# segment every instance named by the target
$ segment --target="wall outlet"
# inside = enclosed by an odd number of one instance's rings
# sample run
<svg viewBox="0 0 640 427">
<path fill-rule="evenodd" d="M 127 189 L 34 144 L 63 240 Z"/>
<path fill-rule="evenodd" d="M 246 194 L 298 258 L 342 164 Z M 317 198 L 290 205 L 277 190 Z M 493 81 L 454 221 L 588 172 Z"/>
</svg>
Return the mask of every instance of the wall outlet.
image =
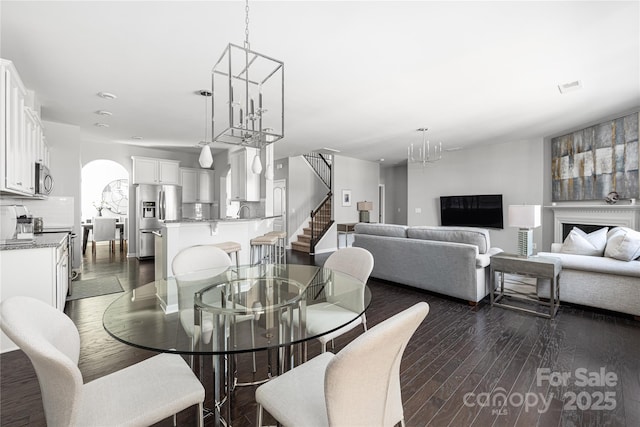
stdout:
<svg viewBox="0 0 640 427">
<path fill-rule="evenodd" d="M 422 211 L 421 208 L 415 208 L 415 213 L 417 214 L 421 214 Z"/>
<path fill-rule="evenodd" d="M 532 243 L 532 249 L 535 250 L 537 249 L 537 245 L 536 243 Z"/>
</svg>

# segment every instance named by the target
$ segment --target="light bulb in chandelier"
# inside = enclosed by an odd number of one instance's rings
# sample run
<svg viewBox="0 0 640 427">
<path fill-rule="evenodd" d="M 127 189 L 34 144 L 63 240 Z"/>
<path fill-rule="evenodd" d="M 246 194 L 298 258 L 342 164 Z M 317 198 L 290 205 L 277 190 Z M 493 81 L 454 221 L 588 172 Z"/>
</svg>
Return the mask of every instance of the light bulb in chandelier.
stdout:
<svg viewBox="0 0 640 427">
<path fill-rule="evenodd" d="M 253 160 L 251 169 L 254 174 L 260 174 L 262 171 L 262 165 L 259 153 L 257 154 L 256 154 Z"/>
</svg>

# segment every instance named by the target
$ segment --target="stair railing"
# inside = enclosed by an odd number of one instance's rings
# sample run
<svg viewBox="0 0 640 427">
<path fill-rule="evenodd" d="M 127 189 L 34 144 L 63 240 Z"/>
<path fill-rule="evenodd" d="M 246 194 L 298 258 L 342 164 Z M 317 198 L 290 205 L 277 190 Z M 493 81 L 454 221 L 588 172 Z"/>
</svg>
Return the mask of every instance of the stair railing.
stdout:
<svg viewBox="0 0 640 427">
<path fill-rule="evenodd" d="M 331 167 L 332 169 L 331 155 L 325 155 L 321 153 L 317 153 L 312 153 L 302 155 L 307 161 L 314 171 L 322 181 L 329 190 L 333 189 L 332 188 Z"/>
<path fill-rule="evenodd" d="M 310 223 L 311 233 L 309 253 L 313 256 L 315 253 L 315 246 L 321 239 L 333 223 L 332 216 L 332 211 L 331 207 L 333 196 L 332 192 L 330 191 L 316 209 L 312 210 L 310 215 L 311 219 Z"/>
</svg>

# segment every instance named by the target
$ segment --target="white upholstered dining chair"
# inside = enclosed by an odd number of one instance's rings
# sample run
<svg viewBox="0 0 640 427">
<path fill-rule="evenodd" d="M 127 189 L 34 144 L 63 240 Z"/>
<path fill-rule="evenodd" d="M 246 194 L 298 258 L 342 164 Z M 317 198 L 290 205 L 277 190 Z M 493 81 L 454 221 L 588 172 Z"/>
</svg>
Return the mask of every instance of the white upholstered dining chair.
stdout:
<svg viewBox="0 0 640 427">
<path fill-rule="evenodd" d="M 368 250 L 357 247 L 346 247 L 338 250 L 331 254 L 325 262 L 323 267 L 346 274 L 358 280 L 359 289 L 350 292 L 355 296 L 350 300 L 346 300 L 340 296 L 341 302 L 336 302 L 338 296 L 334 294 L 341 291 L 334 289 L 329 289 L 326 300 L 317 304 L 308 305 L 306 309 L 306 323 L 307 333 L 313 335 L 320 334 L 329 329 L 343 318 L 349 319 L 353 317 L 352 312 L 363 313 L 359 317 L 342 327 L 327 334 L 321 335 L 317 338 L 321 345 L 322 352 L 326 351 L 327 343 L 362 324 L 365 333 L 367 329 L 366 318 L 364 312 L 364 288 L 374 265 L 374 258 Z M 298 322 L 298 315 L 294 312 L 293 317 L 296 327 Z"/>
<path fill-rule="evenodd" d="M 393 426 L 404 421 L 399 372 L 401 359 L 408 342 L 429 311 L 427 302 L 420 302 L 375 326 L 357 338 L 336 354 L 325 352 L 260 386 L 256 389 L 257 415 L 257 425 L 262 426 L 263 410 L 268 411 L 282 426 Z"/>
<path fill-rule="evenodd" d="M 82 374 L 77 365 L 80 351 L 80 339 L 78 331 L 71 319 L 62 312 L 39 300 L 28 297 L 10 297 L 0 304 L 0 325 L 5 334 L 25 352 L 34 366 L 40 386 L 47 425 L 51 427 L 84 426 L 145 426 L 153 424 L 173 415 L 175 424 L 175 414 L 194 405 L 198 406 L 198 425 L 203 426 L 202 414 L 205 389 L 179 354 L 160 354 L 128 367 L 84 384 Z"/>
<path fill-rule="evenodd" d="M 96 242 L 103 241 L 108 241 L 112 252 L 115 252 L 116 225 L 117 219 L 110 217 L 95 217 L 92 219 L 93 225 L 92 252 L 95 256 L 96 250 Z"/>
<path fill-rule="evenodd" d="M 183 329 L 191 339 L 191 347 L 193 350 L 195 333 L 194 318 L 194 302 L 193 298 L 194 292 L 198 291 L 198 277 L 197 273 L 201 271 L 209 277 L 216 275 L 217 268 L 221 274 L 232 265 L 231 259 L 225 251 L 215 245 L 197 245 L 182 249 L 172 260 L 172 269 L 174 276 L 179 276 L 190 272 L 190 278 L 195 280 L 191 282 L 186 282 L 177 277 L 178 293 L 178 302 L 180 310 L 180 318 Z M 208 344 L 212 336 L 213 328 L 213 316 L 205 312 L 202 319 L 201 334 L 203 343 Z M 242 316 L 236 316 L 236 322 L 251 321 L 251 327 L 252 341 L 254 338 L 254 326 L 255 316 L 251 314 Z M 257 371 L 254 353 L 253 358 L 253 372 Z M 207 278 L 202 276 L 203 281 Z"/>
</svg>

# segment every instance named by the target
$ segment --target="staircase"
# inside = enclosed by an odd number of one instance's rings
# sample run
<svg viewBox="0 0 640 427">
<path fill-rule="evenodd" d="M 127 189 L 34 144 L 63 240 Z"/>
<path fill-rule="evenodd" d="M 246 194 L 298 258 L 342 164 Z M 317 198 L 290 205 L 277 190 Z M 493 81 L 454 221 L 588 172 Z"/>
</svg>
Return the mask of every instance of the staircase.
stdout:
<svg viewBox="0 0 640 427">
<path fill-rule="evenodd" d="M 311 254 L 314 254 L 315 245 L 324 235 L 333 223 L 332 216 L 332 202 L 333 198 L 331 192 L 329 192 L 323 201 L 311 214 L 312 219 L 308 222 L 307 227 L 303 227 L 303 234 L 297 234 L 297 240 L 291 243 L 292 249 L 298 251 Z"/>
<path fill-rule="evenodd" d="M 332 160 L 330 155 L 324 155 L 320 153 L 310 153 L 303 156 L 318 176 L 329 190 L 326 196 L 316 209 L 310 212 L 310 220 L 305 228 L 303 228 L 303 234 L 297 235 L 297 240 L 291 243 L 292 249 L 301 252 L 307 253 L 313 255 L 315 252 L 315 246 L 329 229 L 333 223 L 332 214 L 332 207 L 333 195 L 331 191 L 331 168 Z"/>
</svg>

